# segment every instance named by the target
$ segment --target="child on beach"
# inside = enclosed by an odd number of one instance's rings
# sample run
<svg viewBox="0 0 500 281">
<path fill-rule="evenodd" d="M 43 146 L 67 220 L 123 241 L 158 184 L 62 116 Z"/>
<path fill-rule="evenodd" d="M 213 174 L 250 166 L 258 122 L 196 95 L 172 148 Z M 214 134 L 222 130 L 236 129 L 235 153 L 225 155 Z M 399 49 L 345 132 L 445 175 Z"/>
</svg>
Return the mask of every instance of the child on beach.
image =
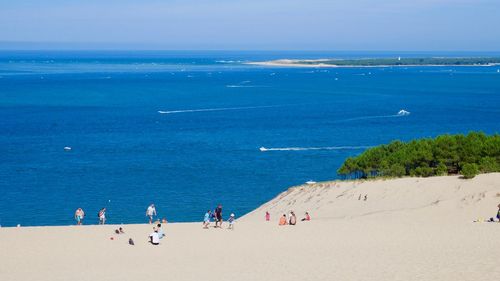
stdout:
<svg viewBox="0 0 500 281">
<path fill-rule="evenodd" d="M 85 214 L 83 210 L 81 209 L 83 208 L 79 208 L 75 211 L 75 215 L 74 215 L 76 222 L 77 220 L 77 225 L 81 225 L 83 222 L 83 221 Z"/>
<path fill-rule="evenodd" d="M 234 213 L 231 213 L 231 214 L 228 220 L 229 225 L 228 228 L 229 229 L 233 230 L 234 228 L 235 217 Z"/>
<path fill-rule="evenodd" d="M 205 213 L 203 223 L 203 227 L 204 229 L 208 229 L 210 224 L 210 219 L 212 215 L 211 211 L 209 210 Z"/>
</svg>

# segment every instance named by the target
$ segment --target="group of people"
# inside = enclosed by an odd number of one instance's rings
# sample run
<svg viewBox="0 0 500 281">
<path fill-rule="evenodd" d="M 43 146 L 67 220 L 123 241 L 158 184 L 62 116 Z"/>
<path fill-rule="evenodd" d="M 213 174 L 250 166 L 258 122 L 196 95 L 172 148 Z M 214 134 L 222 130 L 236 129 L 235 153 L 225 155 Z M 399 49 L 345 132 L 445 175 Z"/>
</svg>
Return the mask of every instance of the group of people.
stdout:
<svg viewBox="0 0 500 281">
<path fill-rule="evenodd" d="M 74 215 L 77 225 L 82 225 L 85 217 L 85 213 L 82 208 L 78 208 L 75 212 Z M 100 209 L 97 215 L 98 219 L 98 223 L 104 225 L 106 221 L 106 208 L 101 208 L 103 209 Z"/>
<path fill-rule="evenodd" d="M 149 242 L 153 245 L 159 245 L 160 243 L 160 238 L 161 240 L 165 236 L 161 223 L 158 223 L 154 228 L 153 226 L 153 231 L 149 236 Z"/>
<path fill-rule="evenodd" d="M 295 211 L 290 211 L 290 213 L 288 219 L 286 214 L 283 214 L 280 218 L 278 223 L 280 226 L 287 225 L 296 225 L 297 222 L 297 218 L 294 212 Z M 311 218 L 308 212 L 305 212 L 305 216 L 300 220 L 303 221 L 309 221 L 312 219 Z M 266 211 L 266 213 L 265 217 L 266 221 L 270 221 L 270 216 L 269 212 Z"/>
<path fill-rule="evenodd" d="M 222 206 L 220 203 L 213 211 L 209 210 L 205 213 L 203 221 L 203 228 L 207 230 L 210 226 L 211 221 L 212 219 L 215 223 L 214 229 L 215 228 L 222 228 L 223 221 Z M 228 223 L 228 229 L 234 229 L 235 217 L 234 213 L 231 213 L 227 221 Z"/>
<path fill-rule="evenodd" d="M 149 220 L 149 224 L 152 224 L 154 220 L 154 217 L 157 216 L 157 212 L 154 204 L 151 204 L 147 207 L 146 212 L 146 216 Z M 75 211 L 74 216 L 75 221 L 76 219 L 76 224 L 78 225 L 82 225 L 85 217 L 85 213 L 83 209 L 79 208 Z M 106 223 L 106 213 L 107 209 L 105 208 L 101 208 L 98 213 L 97 215 L 98 219 L 98 224 L 103 225 Z M 166 223 L 166 219 L 164 217 L 161 222 Z"/>
</svg>

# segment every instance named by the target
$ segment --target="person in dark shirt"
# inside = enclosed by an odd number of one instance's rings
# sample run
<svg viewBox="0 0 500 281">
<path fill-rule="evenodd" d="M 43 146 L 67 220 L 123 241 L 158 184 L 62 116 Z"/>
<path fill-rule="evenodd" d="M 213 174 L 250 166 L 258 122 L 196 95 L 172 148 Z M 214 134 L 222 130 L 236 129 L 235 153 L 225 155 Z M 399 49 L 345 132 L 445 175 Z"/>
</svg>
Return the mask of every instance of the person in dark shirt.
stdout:
<svg viewBox="0 0 500 281">
<path fill-rule="evenodd" d="M 222 214 L 222 206 L 220 203 L 215 210 L 215 222 L 216 220 L 215 227 L 217 227 L 222 228 L 222 221 L 223 223 Z"/>
</svg>

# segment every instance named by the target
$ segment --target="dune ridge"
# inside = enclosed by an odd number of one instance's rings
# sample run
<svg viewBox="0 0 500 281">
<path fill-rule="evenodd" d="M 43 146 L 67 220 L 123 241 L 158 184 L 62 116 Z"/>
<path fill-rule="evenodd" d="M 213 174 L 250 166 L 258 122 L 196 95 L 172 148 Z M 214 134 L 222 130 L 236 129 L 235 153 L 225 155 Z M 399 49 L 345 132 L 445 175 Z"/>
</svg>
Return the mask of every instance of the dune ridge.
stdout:
<svg viewBox="0 0 500 281">
<path fill-rule="evenodd" d="M 126 234 L 114 235 L 117 225 L 0 228 L 0 281 L 32 280 L 50 281 L 69 280 L 147 280 L 158 279 L 196 281 L 201 280 L 386 280 L 497 280 L 500 275 L 499 259 L 500 255 L 500 223 L 472 223 L 475 219 L 493 217 L 500 200 L 500 173 L 478 176 L 468 181 L 455 176 L 428 178 L 410 178 L 362 181 L 337 181 L 298 186 L 289 189 L 245 216 L 238 219 L 234 230 L 220 229 L 202 229 L 201 223 L 174 223 L 165 225 L 166 236 L 158 247 L 146 243 L 152 226 L 147 224 L 123 225 Z M 277 220 L 280 215 L 294 209 L 300 220 L 303 211 L 310 211 L 313 220 L 292 226 L 277 226 Z M 271 222 L 266 222 L 263 216 L 266 210 L 271 213 Z M 134 238 L 135 246 L 128 245 L 128 238 Z"/>
</svg>

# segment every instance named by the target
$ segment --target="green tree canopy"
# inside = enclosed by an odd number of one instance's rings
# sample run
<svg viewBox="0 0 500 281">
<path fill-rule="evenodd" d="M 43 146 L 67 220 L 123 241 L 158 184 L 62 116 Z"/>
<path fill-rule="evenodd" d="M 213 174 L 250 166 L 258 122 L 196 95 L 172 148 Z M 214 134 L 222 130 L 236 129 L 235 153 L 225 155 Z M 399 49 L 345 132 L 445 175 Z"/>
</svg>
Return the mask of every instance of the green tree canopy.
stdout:
<svg viewBox="0 0 500 281">
<path fill-rule="evenodd" d="M 488 136 L 480 132 L 471 132 L 466 135 L 459 134 L 455 135 L 442 135 L 435 138 L 425 138 L 408 142 L 394 141 L 386 145 L 382 145 L 368 149 L 358 156 L 348 158 L 338 170 L 338 174 L 346 178 L 392 177 L 415 176 L 426 177 L 439 175 L 462 174 L 466 177 L 474 176 L 479 173 L 500 172 L 500 134 Z"/>
</svg>

